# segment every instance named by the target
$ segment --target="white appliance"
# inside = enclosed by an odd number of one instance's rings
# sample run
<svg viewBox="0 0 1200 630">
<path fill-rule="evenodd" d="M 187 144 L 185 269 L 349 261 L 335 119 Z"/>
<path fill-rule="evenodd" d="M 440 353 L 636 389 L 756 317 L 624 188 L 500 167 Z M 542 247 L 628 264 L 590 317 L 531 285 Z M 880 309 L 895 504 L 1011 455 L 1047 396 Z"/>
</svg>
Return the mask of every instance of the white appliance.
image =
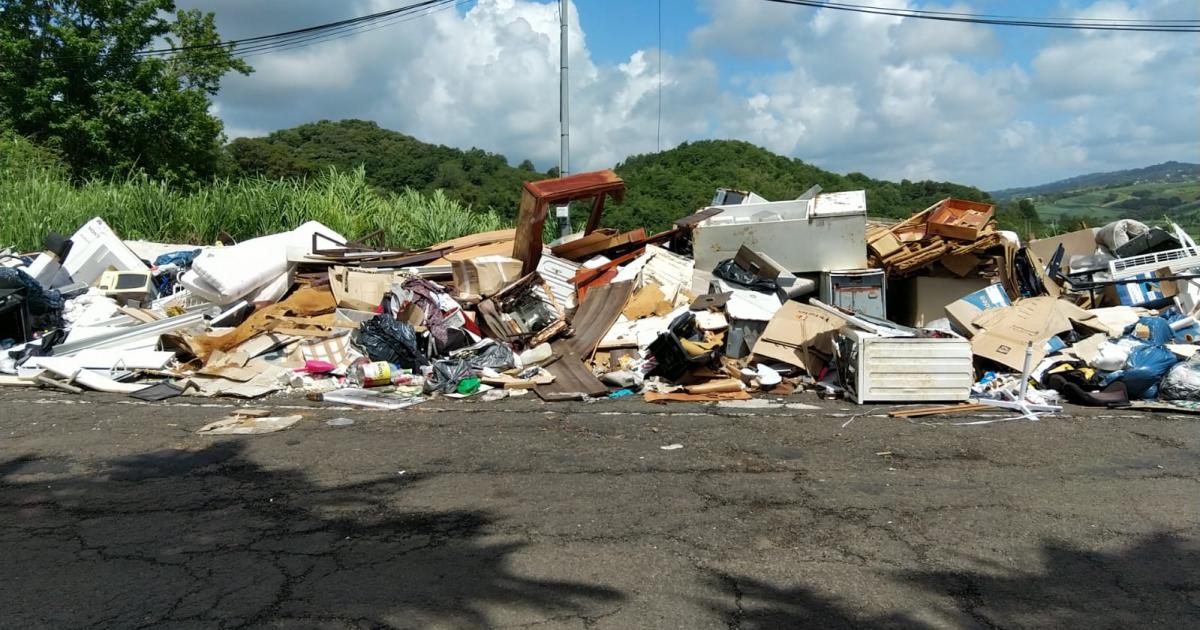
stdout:
<svg viewBox="0 0 1200 630">
<path fill-rule="evenodd" d="M 957 337 L 943 338 L 884 337 L 846 326 L 839 331 L 835 347 L 839 372 L 847 397 L 860 404 L 867 402 L 958 402 L 968 400 L 974 379 L 973 357 L 969 340 Z"/>
<path fill-rule="evenodd" d="M 865 225 L 867 208 L 865 190 L 809 195 L 796 200 L 776 202 L 743 202 L 732 205 L 717 206 L 722 212 L 697 224 L 694 233 L 694 257 L 697 269 L 710 272 L 721 261 L 733 258 L 743 245 L 754 251 L 765 253 L 789 271 L 795 273 L 808 273 L 840 269 L 857 269 L 866 267 Z"/>
</svg>

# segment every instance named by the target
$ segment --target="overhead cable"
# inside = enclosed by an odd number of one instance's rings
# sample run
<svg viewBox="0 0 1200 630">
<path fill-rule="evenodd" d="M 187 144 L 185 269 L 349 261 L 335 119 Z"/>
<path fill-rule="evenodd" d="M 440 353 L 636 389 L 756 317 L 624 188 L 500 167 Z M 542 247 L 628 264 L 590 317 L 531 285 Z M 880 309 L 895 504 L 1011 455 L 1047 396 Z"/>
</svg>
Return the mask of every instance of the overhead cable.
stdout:
<svg viewBox="0 0 1200 630">
<path fill-rule="evenodd" d="M 1073 30 L 1192 33 L 1200 32 L 1200 19 L 1167 19 L 1151 20 L 1108 18 L 1033 18 L 912 9 L 809 0 L 764 0 L 774 3 L 876 15 L 961 23 Z"/>
</svg>

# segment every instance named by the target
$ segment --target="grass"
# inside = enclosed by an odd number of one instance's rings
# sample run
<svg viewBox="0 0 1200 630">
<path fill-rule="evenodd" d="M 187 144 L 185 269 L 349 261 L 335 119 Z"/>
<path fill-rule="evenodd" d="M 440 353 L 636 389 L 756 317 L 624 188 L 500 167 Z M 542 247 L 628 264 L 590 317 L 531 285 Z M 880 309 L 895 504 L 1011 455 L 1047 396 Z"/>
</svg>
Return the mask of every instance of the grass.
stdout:
<svg viewBox="0 0 1200 630">
<path fill-rule="evenodd" d="M 1035 198 L 1036 209 L 1043 222 L 1052 226 L 1058 224 L 1060 220 L 1085 218 L 1090 226 L 1098 226 L 1117 219 L 1132 218 L 1146 223 L 1164 225 L 1168 219 L 1175 222 L 1194 235 L 1200 231 L 1200 182 L 1164 182 L 1160 183 L 1143 183 L 1111 188 L 1096 188 Z M 1183 203 L 1166 209 L 1154 211 L 1134 211 L 1116 205 L 1135 197 L 1135 191 L 1155 199 L 1178 197 Z"/>
<path fill-rule="evenodd" d="M 1185 211 L 1194 209 L 1200 198 L 1200 183 L 1146 183 L 1107 189 L 1102 188 L 1079 191 L 1051 201 L 1037 201 L 1037 212 L 1044 218 L 1070 214 L 1074 215 L 1087 214 L 1100 218 L 1117 219 L 1128 215 L 1130 211 L 1116 206 L 1120 202 L 1133 198 L 1133 190 L 1150 191 L 1153 198 L 1179 197 L 1185 203 L 1175 209 Z M 1116 197 L 1109 202 L 1110 195 Z"/>
<path fill-rule="evenodd" d="M 382 228 L 388 245 L 416 248 L 463 235 L 508 227 L 495 212 L 475 210 L 447 197 L 440 189 L 427 196 L 409 189 L 401 193 L 382 192 L 367 183 L 362 168 L 349 172 L 329 171 L 309 180 L 270 180 L 266 179 L 218 180 L 193 190 L 183 190 L 137 175 L 119 180 L 72 183 L 55 158 L 19 138 L 0 136 L 0 247 L 9 246 L 23 252 L 41 249 L 44 237 L 52 232 L 69 235 L 91 218 L 100 216 L 123 238 L 185 244 L 213 243 L 222 232 L 240 240 L 287 230 L 314 219 L 352 239 Z"/>
</svg>

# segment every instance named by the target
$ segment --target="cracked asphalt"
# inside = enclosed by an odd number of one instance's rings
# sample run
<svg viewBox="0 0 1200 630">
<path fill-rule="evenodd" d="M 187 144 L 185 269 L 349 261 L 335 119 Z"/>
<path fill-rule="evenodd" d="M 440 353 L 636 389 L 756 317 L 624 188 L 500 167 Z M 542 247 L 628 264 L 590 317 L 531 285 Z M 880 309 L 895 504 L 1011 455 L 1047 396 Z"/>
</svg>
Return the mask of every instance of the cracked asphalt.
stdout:
<svg viewBox="0 0 1200 630">
<path fill-rule="evenodd" d="M 234 407 L 228 400 L 141 404 L 116 397 L 7 390 L 0 393 L 0 623 L 5 628 L 819 628 L 1195 628 L 1200 617 L 1200 418 L 1183 416 L 1074 409 L 1046 420 L 958 426 L 948 423 L 1001 416 L 940 417 L 925 423 L 886 418 L 886 409 L 791 397 L 803 407 L 731 408 L 689 404 L 656 407 L 635 400 L 549 405 L 528 398 L 492 403 L 436 401 L 398 412 L 346 410 L 286 397 L 252 403 L 305 416 L 293 428 L 261 436 L 198 436 L 193 431 Z M 351 418 L 350 426 L 329 426 L 332 418 Z"/>
</svg>

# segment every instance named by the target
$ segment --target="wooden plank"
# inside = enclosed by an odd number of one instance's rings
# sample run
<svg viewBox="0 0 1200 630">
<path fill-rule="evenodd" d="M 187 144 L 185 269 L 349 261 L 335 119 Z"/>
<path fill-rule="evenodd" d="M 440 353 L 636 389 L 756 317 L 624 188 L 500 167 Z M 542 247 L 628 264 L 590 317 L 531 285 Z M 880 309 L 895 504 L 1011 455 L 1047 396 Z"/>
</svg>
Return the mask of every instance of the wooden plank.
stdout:
<svg viewBox="0 0 1200 630">
<path fill-rule="evenodd" d="M 558 340 L 551 344 L 552 350 L 560 359 L 551 365 L 542 367 L 555 376 L 554 382 L 536 387 L 535 391 L 544 401 L 557 401 L 604 395 L 608 392 L 607 386 L 600 382 L 584 364 L 582 358 L 572 352 L 570 344 L 565 340 Z"/>
<path fill-rule="evenodd" d="M 576 334 L 568 341 L 572 353 L 584 358 L 590 358 L 603 338 L 617 320 L 625 306 L 634 288 L 632 280 L 604 285 L 591 289 L 584 298 L 571 322 Z"/>
<path fill-rule="evenodd" d="M 525 183 L 523 188 L 535 198 L 548 204 L 556 204 L 562 202 L 594 197 L 599 194 L 612 194 L 618 202 L 622 201 L 625 188 L 624 182 L 616 173 L 608 169 Z"/>
<path fill-rule="evenodd" d="M 595 198 L 584 232 L 585 235 L 590 234 L 596 230 L 599 226 L 600 219 L 604 210 L 605 194 L 598 194 Z"/>
<path fill-rule="evenodd" d="M 449 249 L 453 252 L 462 249 L 501 242 L 515 240 L 517 231 L 515 228 L 477 233 L 441 242 L 434 245 L 428 249 Z"/>
<path fill-rule="evenodd" d="M 595 268 L 581 268 L 576 274 L 572 280 L 573 284 L 580 285 L 585 284 L 599 277 L 611 269 L 629 262 L 633 260 L 644 253 L 645 248 L 643 247 L 628 253 L 615 259 L 610 262 Z"/>
<path fill-rule="evenodd" d="M 612 249 L 643 241 L 647 238 L 643 227 L 627 232 L 597 239 L 593 239 L 589 242 L 569 249 L 565 248 L 561 250 L 557 247 L 552 251 L 555 255 L 578 262 Z"/>
<path fill-rule="evenodd" d="M 996 408 L 988 405 L 975 403 L 961 403 L 956 405 L 952 405 L 909 409 L 902 409 L 889 412 L 888 417 L 909 418 L 920 417 L 945 414 L 992 410 Z"/>
<path fill-rule="evenodd" d="M 542 236 L 547 207 L 546 202 L 540 201 L 527 190 L 523 193 L 519 208 L 515 238 L 512 257 L 523 262 L 522 271 L 523 276 L 536 270 L 543 248 Z"/>
<path fill-rule="evenodd" d="M 584 236 L 578 239 L 563 243 L 552 248 L 551 251 L 555 256 L 566 259 L 572 259 L 578 256 L 578 252 L 584 250 L 594 248 L 598 245 L 600 245 L 596 252 L 606 248 L 606 243 L 618 234 L 616 230 L 603 229 Z"/>
</svg>

